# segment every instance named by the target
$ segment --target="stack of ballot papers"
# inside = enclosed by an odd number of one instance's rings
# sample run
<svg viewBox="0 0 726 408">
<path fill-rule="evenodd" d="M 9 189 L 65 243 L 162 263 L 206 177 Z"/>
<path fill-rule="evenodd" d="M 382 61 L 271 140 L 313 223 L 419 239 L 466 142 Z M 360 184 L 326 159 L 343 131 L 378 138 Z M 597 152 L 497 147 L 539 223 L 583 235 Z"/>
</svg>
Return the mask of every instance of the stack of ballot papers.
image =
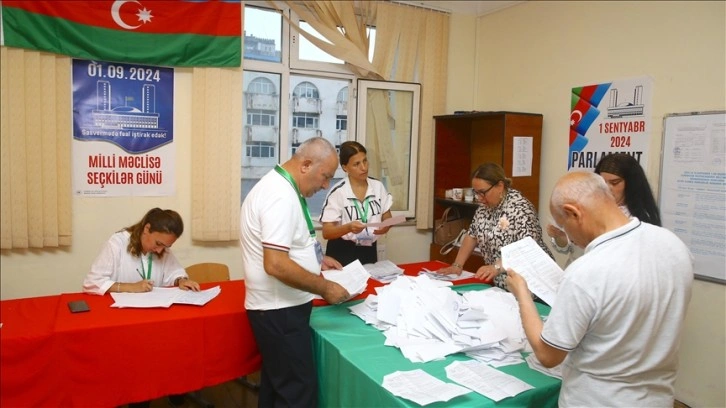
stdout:
<svg viewBox="0 0 726 408">
<path fill-rule="evenodd" d="M 425 362 L 443 358 L 447 355 L 462 352 L 478 360 L 495 365 L 517 364 L 524 362 L 521 356 L 527 342 L 520 318 L 516 301 L 510 293 L 497 288 L 478 291 L 470 291 L 462 295 L 451 289 L 451 282 L 433 280 L 424 275 L 413 277 L 402 275 L 386 286 L 376 288 L 376 295 L 369 295 L 365 301 L 350 307 L 351 312 L 384 333 L 386 345 L 398 347 L 406 358 L 413 362 Z"/>
<path fill-rule="evenodd" d="M 375 263 L 365 264 L 363 266 L 373 279 L 383 283 L 388 283 L 404 273 L 404 270 L 389 260 L 383 260 Z"/>
<path fill-rule="evenodd" d="M 457 281 L 472 278 L 476 275 L 474 273 L 462 270 L 460 274 L 450 274 L 446 275 L 435 272 L 425 268 L 419 272 L 419 275 L 427 275 L 429 278 L 437 280 L 453 281 Z"/>
<path fill-rule="evenodd" d="M 158 307 L 167 308 L 174 304 L 183 304 L 203 306 L 219 294 L 222 290 L 218 285 L 212 288 L 196 292 L 189 290 L 182 290 L 177 287 L 170 288 L 158 287 L 154 287 L 152 291 L 141 293 L 110 293 L 115 302 L 110 307 L 125 308 L 151 308 Z"/>
<path fill-rule="evenodd" d="M 370 275 L 360 262 L 358 259 L 346 265 L 342 270 L 326 270 L 321 272 L 325 279 L 333 281 L 344 287 L 348 292 L 351 297 L 353 297 L 363 292 L 367 287 L 367 283 Z M 316 298 L 321 299 L 318 295 Z"/>
</svg>

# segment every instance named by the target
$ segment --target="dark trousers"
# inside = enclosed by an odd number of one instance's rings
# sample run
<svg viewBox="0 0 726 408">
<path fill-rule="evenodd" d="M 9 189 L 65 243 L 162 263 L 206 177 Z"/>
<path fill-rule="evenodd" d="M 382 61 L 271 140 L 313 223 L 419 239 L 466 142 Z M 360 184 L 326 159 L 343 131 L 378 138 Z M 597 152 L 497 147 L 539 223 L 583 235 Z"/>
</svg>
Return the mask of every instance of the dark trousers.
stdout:
<svg viewBox="0 0 726 408">
<path fill-rule="evenodd" d="M 374 242 L 372 246 L 359 246 L 355 244 L 355 242 L 339 238 L 327 241 L 326 251 L 326 255 L 335 259 L 344 266 L 357 259 L 363 264 L 373 263 L 377 262 L 377 242 Z"/>
<path fill-rule="evenodd" d="M 247 315 L 262 357 L 261 379 L 257 406 L 266 408 L 287 407 L 313 408 L 317 406 L 317 376 L 313 352 L 311 332 L 309 323 L 312 306 L 310 302 L 299 306 L 273 310 L 248 310 Z"/>
</svg>

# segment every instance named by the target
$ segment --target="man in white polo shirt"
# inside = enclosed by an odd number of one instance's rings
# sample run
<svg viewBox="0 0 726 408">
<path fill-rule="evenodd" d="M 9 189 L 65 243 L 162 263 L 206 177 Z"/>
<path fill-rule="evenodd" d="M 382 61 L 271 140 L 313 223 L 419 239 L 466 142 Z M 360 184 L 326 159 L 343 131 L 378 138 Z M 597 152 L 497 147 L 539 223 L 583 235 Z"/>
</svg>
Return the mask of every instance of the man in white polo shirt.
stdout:
<svg viewBox="0 0 726 408">
<path fill-rule="evenodd" d="M 564 229 L 572 242 L 585 249 L 585 254 L 568 267 L 549 316 L 543 324 L 532 301 L 526 282 L 516 271 L 509 271 L 507 282 L 509 289 L 517 298 L 525 332 L 538 360 L 547 367 L 553 367 L 563 362 L 563 380 L 559 400 L 560 407 L 578 406 L 657 407 L 672 407 L 682 326 L 690 299 L 693 275 L 691 254 L 684 243 L 670 231 L 626 216 L 619 208 L 602 177 L 592 172 L 573 172 L 562 177 L 555 187 L 550 202 L 550 211 L 556 223 Z"/>
<path fill-rule="evenodd" d="M 309 321 L 314 294 L 321 295 L 328 303 L 337 304 L 349 298 L 348 292 L 341 286 L 320 276 L 321 269 L 342 269 L 340 262 L 324 256 L 312 222 L 305 198 L 328 186 L 338 166 L 338 161 L 335 149 L 327 140 L 317 137 L 308 140 L 300 145 L 292 158 L 283 164 L 277 166 L 262 178 L 245 198 L 241 211 L 241 241 L 246 290 L 245 305 L 250 323 L 262 357 L 261 381 L 258 402 L 259 407 L 317 407 L 317 382 Z"/>
</svg>

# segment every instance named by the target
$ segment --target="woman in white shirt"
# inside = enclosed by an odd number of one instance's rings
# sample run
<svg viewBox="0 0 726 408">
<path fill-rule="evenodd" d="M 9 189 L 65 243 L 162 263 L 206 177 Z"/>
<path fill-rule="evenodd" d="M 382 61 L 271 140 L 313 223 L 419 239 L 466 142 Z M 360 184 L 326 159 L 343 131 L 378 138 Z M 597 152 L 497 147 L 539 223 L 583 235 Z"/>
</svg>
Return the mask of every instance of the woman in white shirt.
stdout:
<svg viewBox="0 0 726 408">
<path fill-rule="evenodd" d="M 340 145 L 340 165 L 348 175 L 331 188 L 324 202 L 320 218 L 324 238 L 328 240 L 325 254 L 345 265 L 357 259 L 363 264 L 377 262 L 377 248 L 376 241 L 380 235 L 387 233 L 391 226 L 378 229 L 367 227 L 366 223 L 378 223 L 391 217 L 392 197 L 380 181 L 368 176 L 368 167 L 367 152 L 364 146 L 357 142 L 347 141 Z"/>
<path fill-rule="evenodd" d="M 169 249 L 183 232 L 183 222 L 179 214 L 172 210 L 167 209 L 153 208 L 147 212 L 139 222 L 113 234 L 106 243 L 92 265 L 90 270 L 83 283 L 83 292 L 102 295 L 108 292 L 147 292 L 152 290 L 153 286 L 177 286 L 183 290 L 199 291 L 199 284 L 189 279 L 184 269 Z"/>
</svg>

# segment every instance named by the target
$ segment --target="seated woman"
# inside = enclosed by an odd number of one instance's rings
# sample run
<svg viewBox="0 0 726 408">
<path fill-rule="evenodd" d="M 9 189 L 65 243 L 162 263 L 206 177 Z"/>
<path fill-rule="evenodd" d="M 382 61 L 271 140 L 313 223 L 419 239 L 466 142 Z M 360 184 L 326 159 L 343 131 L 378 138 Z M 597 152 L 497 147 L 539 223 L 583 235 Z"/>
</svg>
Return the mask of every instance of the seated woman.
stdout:
<svg viewBox="0 0 726 408">
<path fill-rule="evenodd" d="M 636 217 L 641 221 L 654 225 L 661 226 L 660 214 L 652 190 L 642 167 L 634 157 L 626 153 L 614 153 L 605 156 L 599 161 L 594 170 L 595 173 L 599 174 L 603 177 L 624 214 Z M 584 252 L 583 250 L 572 245 L 564 232 L 555 226 L 550 224 L 547 228 L 548 235 L 552 238 L 552 242 L 556 250 L 561 253 L 568 254 L 567 266 Z"/>
<path fill-rule="evenodd" d="M 108 292 L 147 292 L 152 290 L 153 286 L 177 286 L 183 290 L 199 291 L 199 284 L 189 279 L 184 269 L 170 251 L 171 247 L 183 232 L 183 223 L 179 214 L 172 210 L 164 210 L 155 208 L 148 211 L 139 222 L 113 234 L 106 243 L 92 265 L 90 270 L 83 283 L 83 292 L 102 295 Z"/>
<path fill-rule="evenodd" d="M 322 225 L 323 238 L 328 240 L 326 254 L 344 265 L 358 259 L 363 264 L 377 262 L 377 238 L 388 232 L 390 226 L 378 229 L 366 227 L 366 223 L 378 223 L 391 217 L 392 197 L 380 181 L 368 176 L 368 167 L 367 152 L 364 146 L 357 142 L 347 141 L 340 145 L 340 165 L 348 175 L 333 186 L 325 199 L 320 218 Z"/>
<path fill-rule="evenodd" d="M 542 240 L 542 231 L 536 211 L 532 203 L 519 192 L 511 187 L 511 180 L 505 177 L 503 168 L 495 163 L 486 163 L 479 166 L 472 175 L 472 186 L 476 200 L 480 204 L 476 211 L 453 264 L 436 272 L 446 274 L 460 274 L 465 263 L 477 246 L 481 252 L 484 264 L 476 272 L 476 278 L 487 281 L 493 280 L 495 286 L 506 289 L 506 271 L 502 268 L 500 251 L 502 247 L 529 236 L 551 257 L 553 256 Z"/>
</svg>

